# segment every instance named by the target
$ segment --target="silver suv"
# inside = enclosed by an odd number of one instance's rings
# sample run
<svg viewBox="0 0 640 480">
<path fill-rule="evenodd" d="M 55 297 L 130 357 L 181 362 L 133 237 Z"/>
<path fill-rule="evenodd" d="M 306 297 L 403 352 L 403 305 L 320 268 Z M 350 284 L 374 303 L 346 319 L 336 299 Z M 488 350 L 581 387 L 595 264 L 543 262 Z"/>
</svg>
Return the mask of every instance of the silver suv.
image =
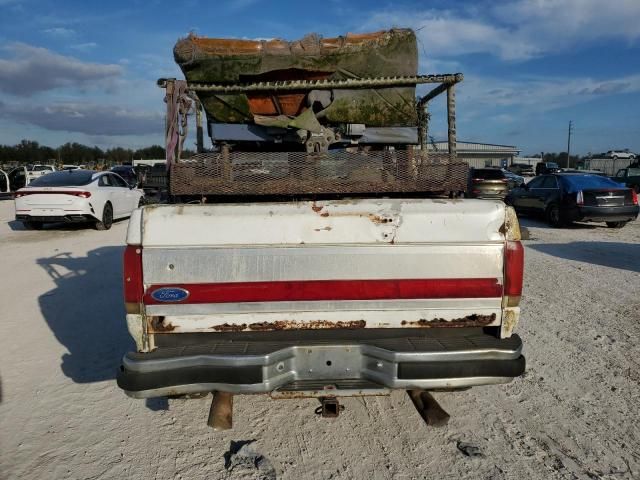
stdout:
<svg viewBox="0 0 640 480">
<path fill-rule="evenodd" d="M 636 155 L 628 150 L 615 150 L 613 151 L 609 151 L 607 152 L 607 156 L 608 158 L 617 159 L 635 159 Z"/>
</svg>

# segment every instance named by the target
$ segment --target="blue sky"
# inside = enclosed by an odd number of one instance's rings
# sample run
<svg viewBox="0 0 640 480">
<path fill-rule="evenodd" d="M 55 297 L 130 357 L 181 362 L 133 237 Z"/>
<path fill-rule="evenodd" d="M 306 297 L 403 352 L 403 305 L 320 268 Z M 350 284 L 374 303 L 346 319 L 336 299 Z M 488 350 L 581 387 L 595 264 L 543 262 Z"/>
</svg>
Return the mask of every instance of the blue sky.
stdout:
<svg viewBox="0 0 640 480">
<path fill-rule="evenodd" d="M 153 1 L 70 1 L 0 0 L 0 143 L 13 144 L 26 137 L 55 147 L 70 140 L 107 148 L 116 146 L 139 147 L 162 143 L 163 117 L 162 91 L 154 85 L 157 77 L 182 75 L 173 62 L 172 49 L 176 40 L 192 31 L 201 36 L 297 39 L 312 31 L 331 37 L 349 32 L 373 31 L 395 26 L 415 28 L 419 39 L 421 73 L 465 73 L 465 79 L 458 91 L 458 137 L 465 140 L 516 145 L 525 153 L 566 150 L 566 132 L 569 119 L 575 123 L 572 151 L 584 154 L 625 147 L 640 152 L 640 0 L 608 0 L 404 1 L 382 2 L 357 0 L 310 3 L 295 1 L 221 0 L 169 2 Z M 434 136 L 445 138 L 444 99 L 437 99 L 432 107 Z"/>
</svg>

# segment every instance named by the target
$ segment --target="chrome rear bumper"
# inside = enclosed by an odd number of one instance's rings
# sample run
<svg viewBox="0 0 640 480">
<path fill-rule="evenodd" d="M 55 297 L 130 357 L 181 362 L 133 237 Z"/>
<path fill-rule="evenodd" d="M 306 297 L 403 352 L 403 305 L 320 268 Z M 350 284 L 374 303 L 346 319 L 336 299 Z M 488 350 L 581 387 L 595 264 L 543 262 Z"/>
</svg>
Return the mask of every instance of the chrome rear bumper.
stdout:
<svg viewBox="0 0 640 480">
<path fill-rule="evenodd" d="M 212 391 L 225 391 L 233 393 L 271 393 L 292 390 L 302 382 L 331 386 L 353 383 L 368 385 L 360 390 L 363 395 L 367 390 L 460 388 L 487 384 L 506 383 L 525 371 L 525 360 L 522 354 L 522 342 L 517 335 L 501 340 L 480 331 L 466 335 L 458 329 L 447 329 L 452 333 L 445 335 L 429 336 L 422 332 L 409 337 L 337 340 L 329 342 L 283 340 L 271 342 L 259 341 L 210 341 L 202 344 L 164 348 L 148 353 L 128 353 L 124 358 L 117 378 L 118 384 L 130 397 L 139 398 Z M 340 395 L 339 386 L 333 395 Z"/>
</svg>

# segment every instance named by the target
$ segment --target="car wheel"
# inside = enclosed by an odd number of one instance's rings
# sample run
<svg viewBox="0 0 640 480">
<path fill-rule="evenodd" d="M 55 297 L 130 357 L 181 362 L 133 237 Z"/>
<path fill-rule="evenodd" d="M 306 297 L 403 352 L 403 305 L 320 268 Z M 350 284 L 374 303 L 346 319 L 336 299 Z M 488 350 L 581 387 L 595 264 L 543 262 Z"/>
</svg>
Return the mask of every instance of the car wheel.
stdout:
<svg viewBox="0 0 640 480">
<path fill-rule="evenodd" d="M 138 208 L 143 207 L 145 205 L 145 201 L 144 197 L 140 197 L 138 204 Z"/>
<path fill-rule="evenodd" d="M 95 228 L 98 230 L 109 230 L 113 223 L 113 211 L 111 203 L 107 202 L 103 209 L 102 220 L 95 223 Z"/>
<path fill-rule="evenodd" d="M 24 223 L 23 221 L 23 226 L 28 230 L 42 230 L 44 224 L 41 222 L 29 221 L 25 221 Z"/>
<path fill-rule="evenodd" d="M 612 156 L 612 159 L 617 160 L 618 158 L 618 156 L 614 156 L 616 155 Z"/>
<path fill-rule="evenodd" d="M 559 206 L 556 204 L 552 204 L 547 208 L 546 215 L 548 223 L 552 226 L 557 228 L 563 226 L 564 222 L 563 223 L 561 212 Z"/>
<path fill-rule="evenodd" d="M 613 228 L 617 229 L 622 228 L 626 225 L 627 222 L 625 221 L 619 221 L 615 222 L 606 222 L 607 227 L 609 228 Z"/>
</svg>

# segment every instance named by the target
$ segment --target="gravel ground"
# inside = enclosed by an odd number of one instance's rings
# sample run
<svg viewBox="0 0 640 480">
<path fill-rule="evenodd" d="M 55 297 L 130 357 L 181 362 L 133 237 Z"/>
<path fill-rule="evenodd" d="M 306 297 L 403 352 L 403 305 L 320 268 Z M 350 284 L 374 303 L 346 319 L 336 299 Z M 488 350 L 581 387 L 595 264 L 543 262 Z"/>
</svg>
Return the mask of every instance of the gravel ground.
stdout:
<svg viewBox="0 0 640 480">
<path fill-rule="evenodd" d="M 424 425 L 405 393 L 396 391 L 392 396 L 343 400 L 346 409 L 337 420 L 320 419 L 312 413 L 318 402 L 312 399 L 275 401 L 262 396 L 236 396 L 233 431 L 216 434 L 205 426 L 210 399 L 140 401 L 127 398 L 115 385 L 114 374 L 122 354 L 133 346 L 125 330 L 121 293 L 120 261 L 127 222 L 118 222 L 108 233 L 77 226 L 26 232 L 14 221 L 12 201 L 0 201 L 0 252 L 2 275 L 0 293 L 0 379 L 3 391 L 0 406 L 0 479 L 65 478 L 117 479 L 126 478 L 245 479 L 254 478 L 303 479 L 534 478 L 640 478 L 640 350 L 640 221 L 619 230 L 583 225 L 557 231 L 533 220 L 524 220 L 531 238 L 526 241 L 526 273 L 522 320 L 516 331 L 524 338 L 528 367 L 526 374 L 509 385 L 480 387 L 463 392 L 435 394 L 452 417 L 448 427 L 433 430 Z M 237 467 L 225 470 L 225 457 L 233 443 L 256 440 L 244 450 L 262 455 L 260 471 L 234 457 L 229 461 Z M 461 441 L 479 448 L 479 456 L 465 456 L 456 446 Z"/>
</svg>

